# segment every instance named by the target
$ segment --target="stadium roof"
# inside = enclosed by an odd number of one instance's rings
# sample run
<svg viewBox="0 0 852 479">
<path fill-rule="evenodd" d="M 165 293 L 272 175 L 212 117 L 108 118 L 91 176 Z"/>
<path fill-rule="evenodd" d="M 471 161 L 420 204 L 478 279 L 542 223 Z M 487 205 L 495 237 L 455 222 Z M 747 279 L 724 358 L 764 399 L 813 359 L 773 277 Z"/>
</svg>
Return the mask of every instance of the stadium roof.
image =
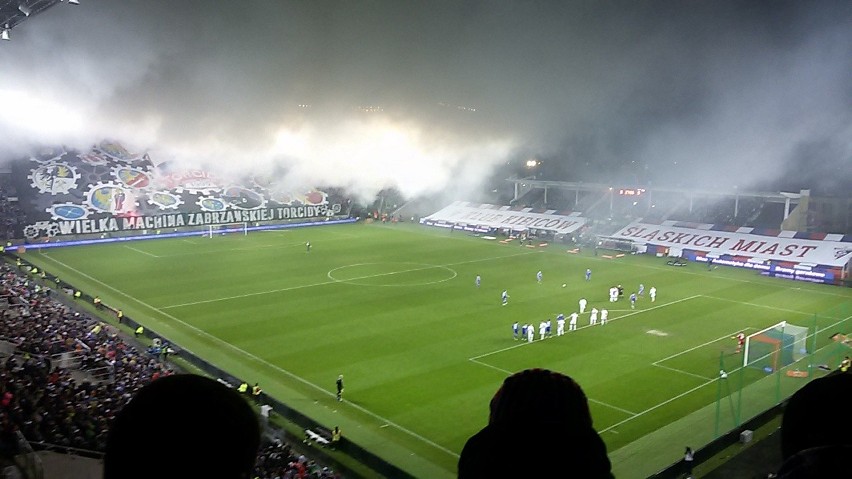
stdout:
<svg viewBox="0 0 852 479">
<path fill-rule="evenodd" d="M 5 32 L 3 39 L 11 39 L 6 36 L 11 30 L 29 18 L 38 14 L 59 3 L 79 4 L 78 0 L 0 0 L 0 30 Z"/>
<path fill-rule="evenodd" d="M 507 178 L 506 181 L 518 184 L 528 185 L 535 188 L 556 188 L 585 191 L 600 191 L 616 189 L 632 189 L 641 188 L 647 191 L 681 194 L 695 196 L 732 198 L 741 197 L 760 198 L 768 202 L 778 202 L 782 203 L 789 199 L 797 201 L 801 197 L 801 193 L 767 192 L 731 189 L 727 190 L 714 189 L 710 190 L 703 190 L 692 188 L 679 188 L 652 186 L 644 186 L 640 187 L 597 183 L 573 182 L 545 180 L 539 180 L 528 178 Z"/>
</svg>

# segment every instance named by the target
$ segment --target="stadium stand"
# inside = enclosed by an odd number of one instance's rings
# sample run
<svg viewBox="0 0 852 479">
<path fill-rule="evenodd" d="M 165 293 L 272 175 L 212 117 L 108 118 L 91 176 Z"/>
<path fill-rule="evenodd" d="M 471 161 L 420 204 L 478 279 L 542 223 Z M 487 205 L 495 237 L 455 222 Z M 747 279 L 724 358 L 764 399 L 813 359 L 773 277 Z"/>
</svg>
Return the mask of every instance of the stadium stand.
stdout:
<svg viewBox="0 0 852 479">
<path fill-rule="evenodd" d="M 15 266 L 4 263 L 0 265 L 0 317 L 0 378 L 0 460 L 2 465 L 21 468 L 21 464 L 30 464 L 29 471 L 19 470 L 17 477 L 38 478 L 48 476 L 23 457 L 32 456 L 31 449 L 60 451 L 67 455 L 99 459 L 103 455 L 109 428 L 116 415 L 141 387 L 163 376 L 174 374 L 177 370 L 173 365 L 162 361 L 118 330 L 86 315 L 61 302 L 62 295 L 40 284 Z M 281 477 L 340 478 L 340 474 L 295 451 L 292 446 L 281 441 L 275 431 L 269 430 L 257 458 L 253 477 L 264 479 Z M 91 372 L 107 363 L 113 371 L 105 376 L 97 376 Z"/>
<path fill-rule="evenodd" d="M 0 186 L 0 218 L 2 218 L 2 224 L 0 224 L 0 237 L 4 242 L 15 238 L 14 232 L 24 224 L 25 215 L 16 201 L 11 201 L 15 197 L 14 190 L 7 186 Z"/>
</svg>

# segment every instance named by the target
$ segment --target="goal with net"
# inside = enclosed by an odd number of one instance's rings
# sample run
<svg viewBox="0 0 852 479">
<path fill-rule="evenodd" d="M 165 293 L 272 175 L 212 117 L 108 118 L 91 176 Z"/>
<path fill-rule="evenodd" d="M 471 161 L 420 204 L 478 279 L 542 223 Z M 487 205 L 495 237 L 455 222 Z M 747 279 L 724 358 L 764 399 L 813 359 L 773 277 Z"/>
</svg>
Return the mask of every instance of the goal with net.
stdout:
<svg viewBox="0 0 852 479">
<path fill-rule="evenodd" d="M 745 341 L 743 361 L 743 367 L 751 367 L 760 369 L 770 373 L 798 361 L 807 355 L 806 342 L 808 334 L 808 328 L 793 325 L 785 321 L 779 323 L 747 336 Z"/>
<path fill-rule="evenodd" d="M 223 235 L 234 234 L 247 235 L 248 227 L 248 223 L 243 222 L 243 223 L 224 224 L 214 225 L 209 225 L 207 230 L 204 235 L 205 237 L 212 238 L 216 235 Z"/>
</svg>

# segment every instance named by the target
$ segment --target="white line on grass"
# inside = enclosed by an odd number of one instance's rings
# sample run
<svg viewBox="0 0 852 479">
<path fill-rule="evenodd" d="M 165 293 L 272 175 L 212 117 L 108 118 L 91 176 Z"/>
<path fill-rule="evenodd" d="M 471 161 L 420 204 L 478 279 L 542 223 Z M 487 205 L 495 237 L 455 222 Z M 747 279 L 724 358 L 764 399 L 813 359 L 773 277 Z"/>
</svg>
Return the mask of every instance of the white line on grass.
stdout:
<svg viewBox="0 0 852 479">
<path fill-rule="evenodd" d="M 505 373 L 509 375 L 513 374 L 513 372 L 507 370 L 484 362 L 479 361 L 475 359 L 472 358 L 468 360 L 470 361 L 480 365 Z M 523 343 L 516 346 L 520 346 L 526 344 L 530 344 L 528 343 Z"/>
<path fill-rule="evenodd" d="M 614 318 L 608 319 L 607 323 L 609 323 L 629 317 L 634 315 L 672 305 L 697 298 L 698 298 L 702 295 L 696 295 L 665 303 L 650 308 L 639 310 Z M 523 345 L 532 343 L 523 342 L 523 343 L 518 344 L 469 358 L 469 360 L 475 360 L 495 354 L 510 350 Z M 577 328 L 577 330 L 585 329 L 586 328 L 596 326 L 588 324 Z M 570 331 L 565 334 L 570 336 L 571 332 Z M 604 327 L 607 325 L 596 325 Z"/>
<path fill-rule="evenodd" d="M 587 396 L 588 401 L 607 407 L 624 413 L 634 417 L 637 413 L 616 406 L 600 401 L 594 399 Z"/>
<path fill-rule="evenodd" d="M 185 303 L 161 306 L 160 309 L 168 309 L 230 300 L 275 293 L 339 283 L 339 279 L 321 282 L 304 285 L 300 285 L 237 295 Z M 346 281 L 372 278 L 407 272 L 452 266 L 483 261 L 488 261 L 513 257 L 523 255 L 533 254 L 535 252 L 526 252 L 505 256 L 486 258 L 442 265 L 436 265 L 402 271 L 383 273 L 352 278 Z"/>
<path fill-rule="evenodd" d="M 714 343 L 726 339 L 731 338 L 741 331 L 754 330 L 758 328 L 746 327 L 728 335 L 723 336 L 674 354 L 656 361 L 652 363 L 652 366 L 659 367 L 705 380 L 712 379 L 707 377 L 689 372 L 684 370 L 662 365 L 660 363 Z"/>
<path fill-rule="evenodd" d="M 45 257 L 82 276 L 107 288 L 176 322 L 193 331 L 198 335 L 206 337 L 227 347 L 255 361 L 280 372 L 295 380 L 313 388 L 330 397 L 335 397 L 335 394 L 293 373 L 239 348 L 234 345 L 208 333 L 140 300 L 109 285 L 60 261 L 45 254 Z M 345 401 L 350 406 L 376 419 L 392 426 L 398 430 L 407 434 L 454 457 L 459 458 L 458 454 L 424 437 L 349 401 Z"/>
<path fill-rule="evenodd" d="M 477 364 L 510 374 L 512 374 L 512 372 L 491 365 L 478 360 L 481 358 L 514 349 L 521 346 L 533 344 L 528 342 L 521 342 L 521 343 L 480 355 L 468 358 L 468 360 Z M 637 314 L 672 305 L 700 297 L 702 295 L 694 295 L 650 308 L 637 311 L 609 320 L 608 322 L 619 320 Z M 597 403 L 635 416 L 639 414 L 625 409 L 598 401 L 592 401 Z M 586 325 L 578 328 L 578 330 L 593 326 L 591 325 Z"/>
<path fill-rule="evenodd" d="M 637 413 L 633 416 L 612 425 L 598 432 L 601 433 L 607 432 L 638 417 L 642 416 L 678 399 L 719 380 L 719 378 L 714 378 L 703 383 L 685 392 L 671 398 L 647 409 L 641 412 Z M 738 368 L 728 373 L 729 375 L 741 368 Z"/>
<path fill-rule="evenodd" d="M 607 432 L 638 417 L 642 416 L 678 399 L 721 379 L 719 378 L 714 378 L 691 389 L 636 414 L 637 415 L 614 424 L 598 432 L 600 433 Z M 850 319 L 852 319 L 852 316 L 848 316 L 821 330 L 824 331 L 834 326 Z M 742 368 L 742 365 L 730 371 L 727 371 L 729 377 Z"/>
<path fill-rule="evenodd" d="M 128 245 L 124 245 L 125 248 L 129 249 L 142 254 L 149 256 L 149 257 L 160 258 L 160 256 L 144 251 Z"/>
<path fill-rule="evenodd" d="M 832 324 L 821 329 L 817 328 L 818 331 L 815 334 L 828 330 L 850 319 L 852 319 L 852 316 L 848 316 L 848 317 L 840 319 L 836 322 Z"/>
<path fill-rule="evenodd" d="M 722 301 L 730 302 L 738 304 L 750 306 L 775 310 L 790 313 L 809 316 L 813 316 L 813 313 L 806 312 L 795 310 L 793 310 L 766 305 L 754 303 L 740 301 L 727 298 L 724 298 L 706 295 L 701 295 L 707 298 Z"/>
<path fill-rule="evenodd" d="M 658 367 L 664 369 L 683 374 L 687 375 L 704 380 L 710 379 L 708 377 L 693 373 L 683 370 L 655 363 L 652 363 L 652 366 Z"/>
<path fill-rule="evenodd" d="M 757 329 L 752 327 L 747 327 L 742 329 L 738 330 L 731 334 L 720 337 L 677 353 L 666 357 L 656 361 L 651 364 L 657 365 L 668 360 L 687 353 L 722 340 L 733 337 L 741 331 Z"/>
<path fill-rule="evenodd" d="M 635 415 L 636 413 L 605 402 L 594 399 L 590 397 L 586 397 L 588 401 L 622 412 L 628 415 Z M 469 359 L 470 361 L 475 363 L 504 373 L 508 375 L 514 374 L 513 372 L 475 359 Z M 530 343 L 522 343 L 525 344 L 532 344 Z"/>
<path fill-rule="evenodd" d="M 658 266 L 638 264 L 631 264 L 631 266 L 656 270 L 673 272 L 680 274 L 699 276 L 707 276 L 703 273 L 686 271 L 669 267 L 669 268 Z M 722 276 L 718 276 L 712 279 L 732 281 L 763 285 L 772 284 L 768 282 L 760 282 L 751 280 L 726 277 Z M 807 293 L 812 293 L 839 297 L 848 299 L 848 295 L 834 293 L 813 289 L 807 289 Z M 595 257 L 586 257 L 583 259 L 595 261 L 611 262 L 612 260 Z M 798 287 L 794 289 L 801 290 L 802 288 Z"/>
</svg>

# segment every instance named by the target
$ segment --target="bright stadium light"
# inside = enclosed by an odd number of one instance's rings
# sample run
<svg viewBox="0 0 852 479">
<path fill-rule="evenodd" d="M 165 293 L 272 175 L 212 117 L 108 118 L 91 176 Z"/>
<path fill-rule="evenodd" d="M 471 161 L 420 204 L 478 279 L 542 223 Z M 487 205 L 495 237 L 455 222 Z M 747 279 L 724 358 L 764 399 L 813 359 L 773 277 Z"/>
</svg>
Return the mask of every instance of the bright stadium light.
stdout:
<svg viewBox="0 0 852 479">
<path fill-rule="evenodd" d="M 29 16 L 31 14 L 31 10 L 29 6 L 25 3 L 20 3 L 22 4 L 19 4 L 18 8 L 25 16 Z"/>
<path fill-rule="evenodd" d="M 10 35 L 8 27 L 8 25 L 5 25 L 7 26 L 1 30 L 3 31 L 0 31 L 0 40 L 10 40 Z"/>
</svg>

